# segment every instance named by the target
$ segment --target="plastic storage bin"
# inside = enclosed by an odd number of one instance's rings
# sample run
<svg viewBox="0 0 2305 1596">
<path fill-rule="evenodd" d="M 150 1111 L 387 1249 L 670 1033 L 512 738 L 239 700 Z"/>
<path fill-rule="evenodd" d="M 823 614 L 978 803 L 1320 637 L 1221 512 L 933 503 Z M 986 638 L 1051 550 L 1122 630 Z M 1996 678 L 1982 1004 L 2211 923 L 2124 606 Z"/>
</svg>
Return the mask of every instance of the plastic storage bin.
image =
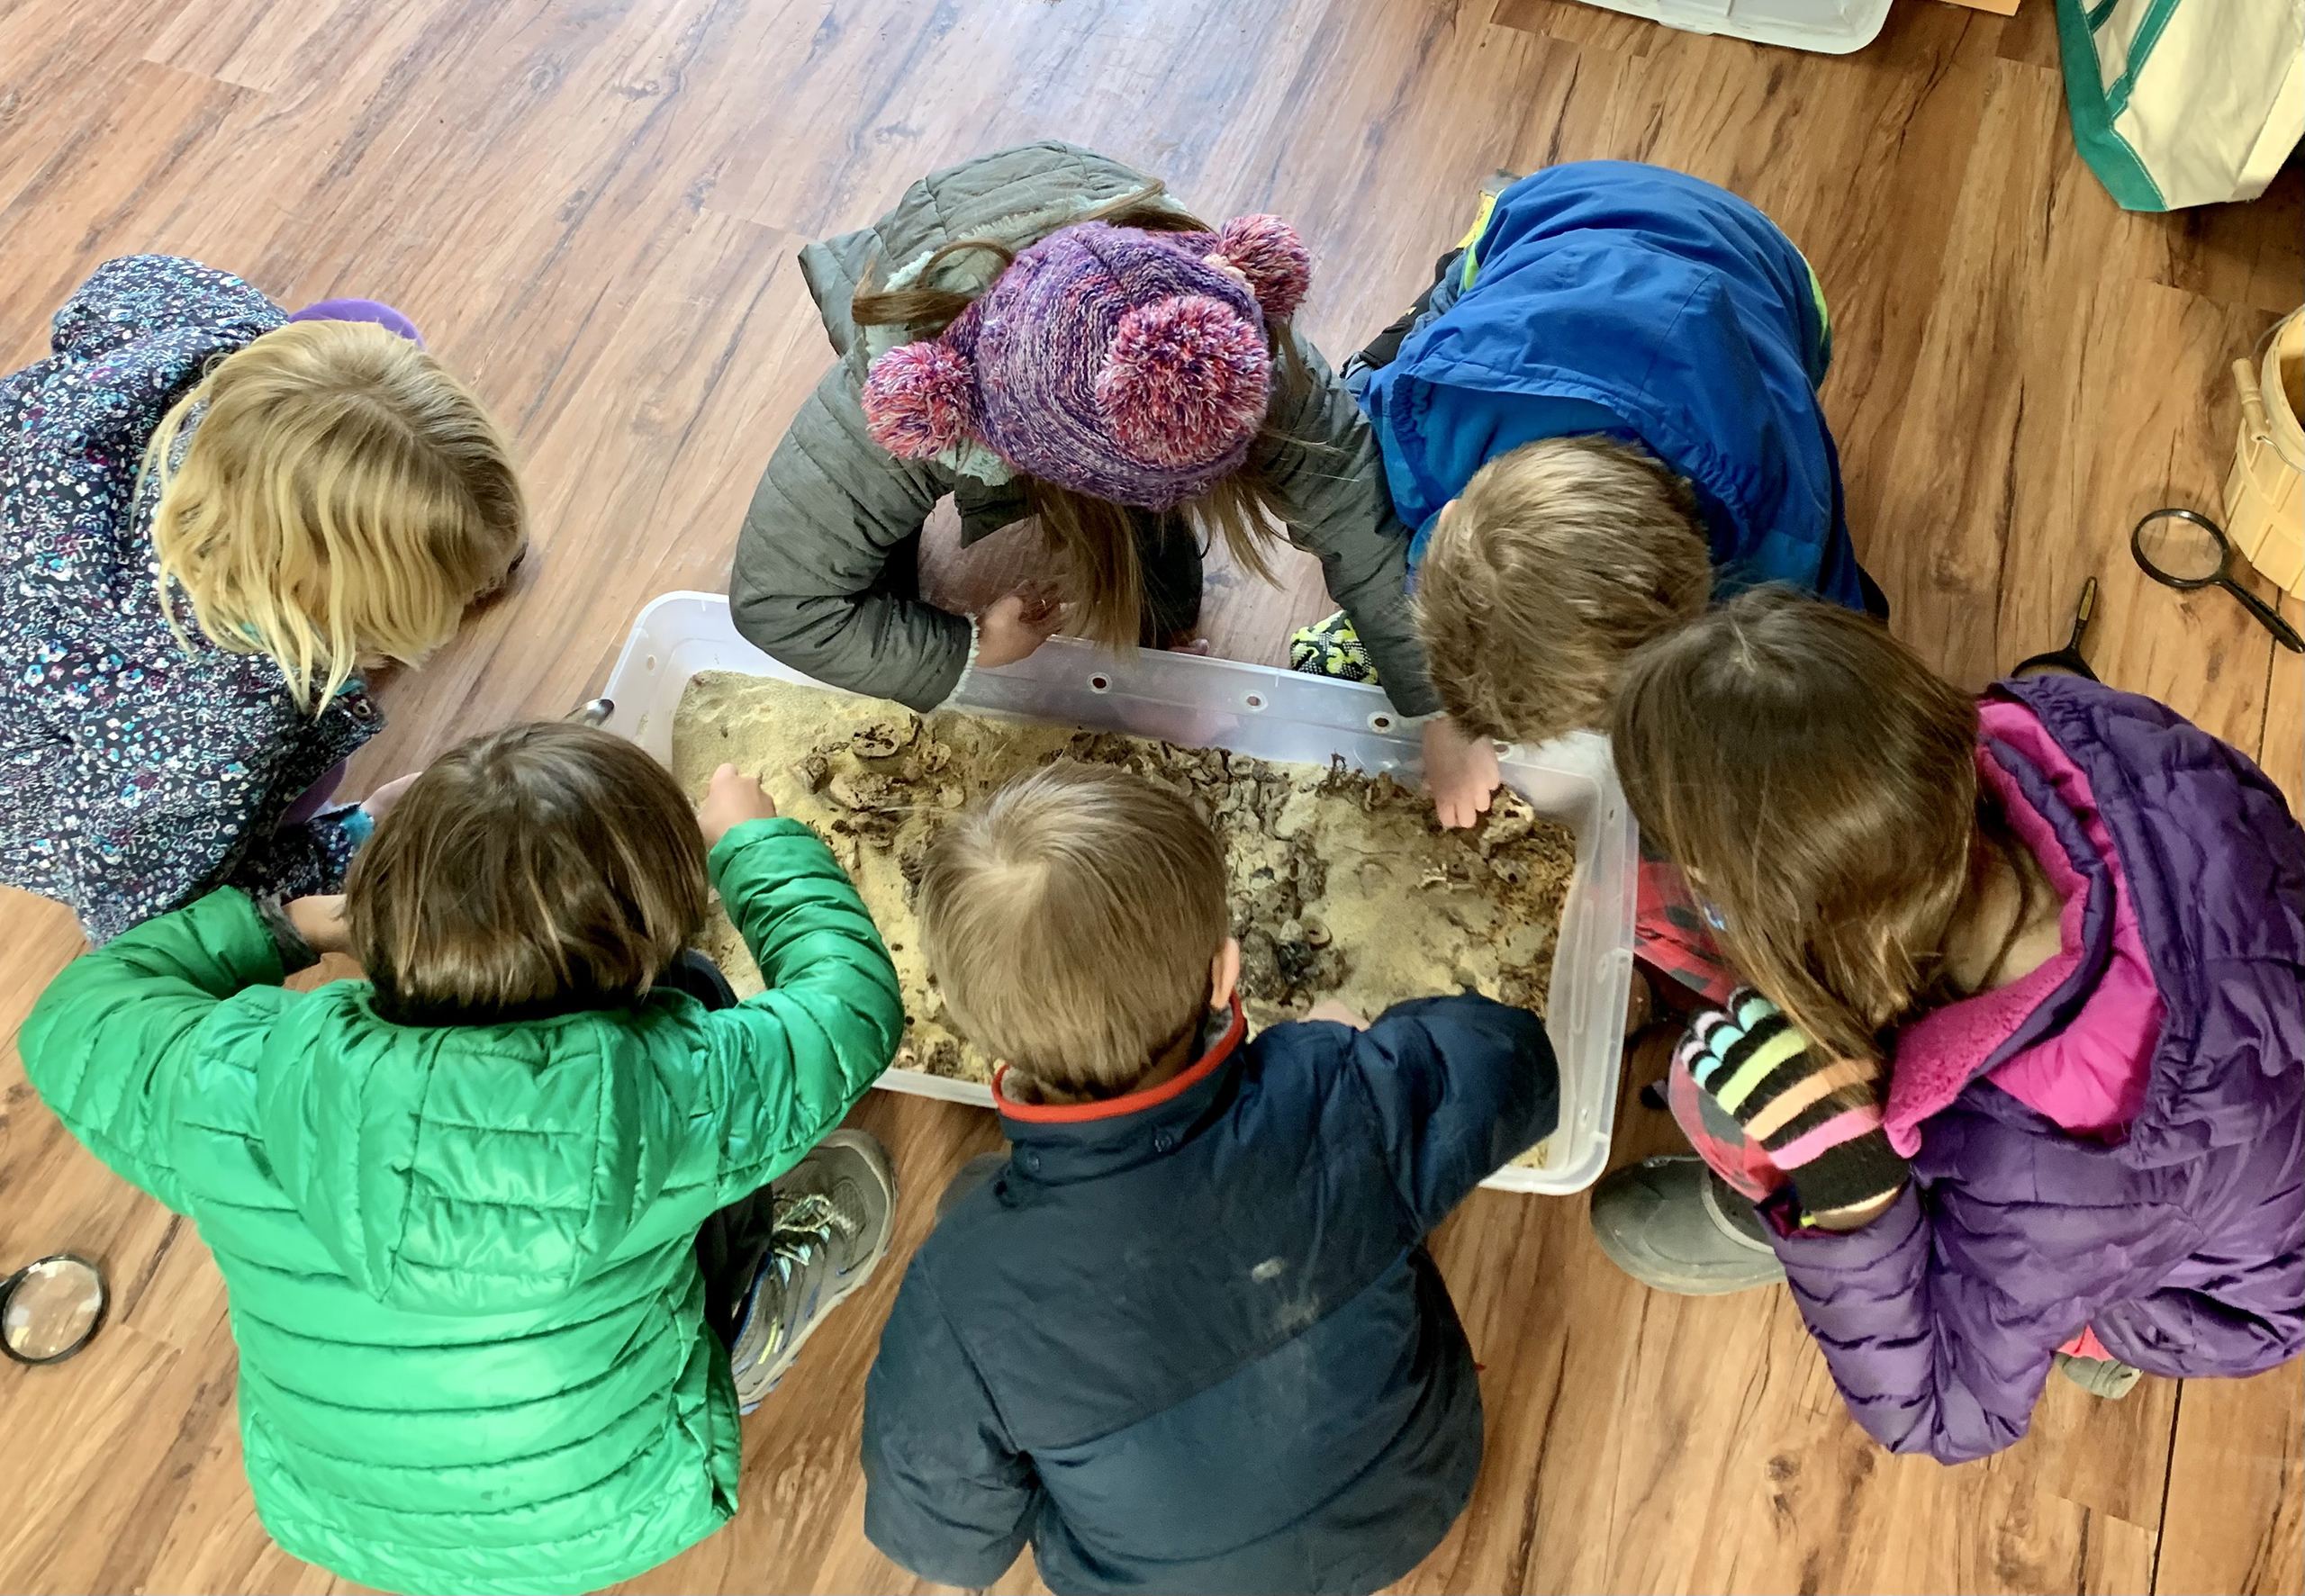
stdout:
<svg viewBox="0 0 2305 1596">
<path fill-rule="evenodd" d="M 1821 53 L 1849 53 L 1863 48 L 1876 38 L 1885 23 L 1891 0 L 1586 0 L 1590 4 L 1695 33 L 1725 35 L 1772 45 Z"/>
<path fill-rule="evenodd" d="M 972 674 L 956 707 L 1231 750 L 1280 761 L 1325 766 L 1334 753 L 1370 773 L 1414 766 L 1421 751 L 1416 735 L 1401 727 L 1378 689 L 1234 662 L 1145 651 L 1121 657 L 1060 639 L 1017 665 Z M 1503 1189 L 1566 1195 L 1592 1185 L 1607 1164 L 1621 1065 L 1624 1009 L 1632 969 L 1638 833 L 1615 777 L 1604 739 L 1582 734 L 1533 749 L 1514 748 L 1503 762 L 1505 778 L 1540 811 L 1572 827 L 1578 858 L 1561 919 L 1549 998 L 1549 1030 L 1561 1071 L 1560 1118 L 1549 1168 L 1506 1168 L 1487 1183 Z M 642 609 L 604 691 L 615 707 L 605 726 L 669 763 L 674 715 L 689 678 L 702 671 L 728 669 L 822 686 L 766 656 L 736 633 L 725 595 L 674 591 Z M 891 1069 L 878 1083 L 890 1089 L 991 1106 L 984 1086 Z"/>
</svg>

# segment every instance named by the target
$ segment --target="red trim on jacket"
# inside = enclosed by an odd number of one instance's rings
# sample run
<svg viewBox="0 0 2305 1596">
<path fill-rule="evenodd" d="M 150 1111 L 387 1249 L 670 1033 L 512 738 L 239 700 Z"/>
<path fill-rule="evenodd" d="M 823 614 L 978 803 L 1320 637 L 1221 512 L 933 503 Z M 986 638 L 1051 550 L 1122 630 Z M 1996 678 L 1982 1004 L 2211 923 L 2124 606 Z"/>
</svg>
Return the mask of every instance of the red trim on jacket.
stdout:
<svg viewBox="0 0 2305 1596">
<path fill-rule="evenodd" d="M 1001 1087 L 1009 1068 L 1004 1064 L 995 1072 L 990 1087 L 996 1108 L 1002 1115 L 1029 1123 L 1076 1123 L 1120 1117 L 1146 1110 L 1173 1099 L 1214 1071 L 1234 1051 L 1245 1035 L 1245 1018 L 1237 992 L 1231 1000 L 1229 1022 L 1221 1038 L 1197 1062 L 1160 1086 L 1106 1100 L 1059 1105 L 1021 1104 L 1007 1096 Z"/>
</svg>

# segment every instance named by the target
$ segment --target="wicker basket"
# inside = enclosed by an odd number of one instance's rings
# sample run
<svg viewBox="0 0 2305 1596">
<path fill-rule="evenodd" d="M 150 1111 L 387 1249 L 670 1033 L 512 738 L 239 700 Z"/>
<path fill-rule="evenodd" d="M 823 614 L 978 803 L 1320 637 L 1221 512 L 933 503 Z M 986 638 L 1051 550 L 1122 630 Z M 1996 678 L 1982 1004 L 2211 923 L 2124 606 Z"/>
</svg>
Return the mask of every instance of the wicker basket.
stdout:
<svg viewBox="0 0 2305 1596">
<path fill-rule="evenodd" d="M 2243 409 L 2235 463 L 2225 489 L 2225 528 L 2231 542 L 2260 573 L 2291 594 L 2305 598 L 2305 427 L 2299 417 L 2305 409 L 2305 310 L 2300 310 L 2274 327 L 2259 367 L 2237 360 L 2231 369 Z"/>
</svg>

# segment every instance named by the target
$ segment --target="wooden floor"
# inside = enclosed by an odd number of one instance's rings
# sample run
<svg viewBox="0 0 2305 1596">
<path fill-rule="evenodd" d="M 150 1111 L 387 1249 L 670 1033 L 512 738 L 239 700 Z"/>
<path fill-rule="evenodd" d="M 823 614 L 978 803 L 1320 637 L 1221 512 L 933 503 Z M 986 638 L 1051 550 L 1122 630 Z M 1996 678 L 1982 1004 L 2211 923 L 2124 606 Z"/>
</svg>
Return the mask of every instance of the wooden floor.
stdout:
<svg viewBox="0 0 2305 1596">
<path fill-rule="evenodd" d="M 867 221 L 922 170 L 1016 140 L 1059 134 L 1136 161 L 1210 216 L 1270 208 L 1299 224 L 1317 262 L 1306 326 L 1340 355 L 1413 295 L 1489 170 L 1604 155 L 1668 162 L 1733 186 L 1772 212 L 1810 256 L 1831 297 L 1839 350 L 1828 390 L 1860 551 L 1894 600 L 1897 630 L 1966 684 L 2062 639 L 2084 578 L 2103 584 L 2093 654 L 2109 681 L 2156 695 L 2264 761 L 2297 797 L 2305 768 L 2305 680 L 2224 594 L 2183 599 L 2139 580 L 2123 547 L 2131 520 L 2164 502 L 2214 508 L 2236 422 L 2226 365 L 2305 293 L 2298 169 L 2260 203 L 2161 219 L 2120 213 L 2077 160 L 2065 126 L 2047 0 L 2011 19 L 1902 0 L 1876 45 L 1839 59 L 1684 35 L 1558 0 L 0 0 L 0 364 L 34 358 L 50 311 L 100 258 L 165 248 L 237 269 L 284 303 L 359 293 L 402 305 L 516 428 L 528 460 L 542 553 L 525 590 L 389 696 L 393 726 L 358 762 L 353 792 L 508 717 L 562 712 L 597 689 L 637 608 L 660 591 L 720 586 L 750 485 L 828 355 L 792 258 L 803 240 Z M 1584 1202 L 1479 1194 L 1435 1240 L 1484 1368 L 1489 1456 L 1470 1510 L 1406 1590 L 2297 1591 L 2305 1585 L 2300 1366 L 2243 1383 L 2148 1381 L 2116 1404 L 2054 1381 L 2025 1443 L 1961 1469 L 1881 1455 L 1850 1422 L 1782 1289 L 1707 1302 L 1654 1296 L 1614 1272 L 1587 1239 Z M 304 1591 L 334 1582 L 269 1546 L 242 1482 L 225 1298 L 193 1229 L 124 1188 L 61 1134 L 8 1055 L 0 1078 L 0 1266 L 66 1247 L 105 1261 L 118 1312 L 91 1351 L 59 1369 L 0 1368 L 0 1590 Z M 894 1263 L 826 1331 L 748 1428 L 742 1510 L 732 1527 L 632 1587 L 651 1591 L 916 1590 L 863 1541 L 856 1451 L 863 1377 L 899 1273 Z M 890 1141 L 905 1186 L 898 1258 L 919 1239 L 944 1177 L 997 1135 L 981 1112 L 877 1095 L 855 1116 Z M 1277 660 L 1286 627 L 1327 608 L 1303 562 L 1283 592 L 1216 573 L 1210 629 L 1219 653 Z M 0 1025 L 11 1036 L 35 992 L 79 945 L 63 913 L 0 896 Z M 950 591 L 981 591 L 1022 553 L 1009 536 L 938 572 Z M 1671 1148 L 1669 1123 L 1626 1100 L 1620 1157 Z"/>
</svg>

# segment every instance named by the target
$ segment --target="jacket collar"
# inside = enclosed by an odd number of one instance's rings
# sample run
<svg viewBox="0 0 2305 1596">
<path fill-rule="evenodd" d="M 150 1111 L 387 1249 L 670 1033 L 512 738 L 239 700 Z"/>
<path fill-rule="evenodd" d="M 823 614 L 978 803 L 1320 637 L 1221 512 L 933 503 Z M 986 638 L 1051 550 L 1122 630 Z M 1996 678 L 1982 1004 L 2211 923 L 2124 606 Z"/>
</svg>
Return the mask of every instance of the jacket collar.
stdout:
<svg viewBox="0 0 2305 1596">
<path fill-rule="evenodd" d="M 1972 1082 L 2071 1025 L 2099 985 L 2113 953 L 2116 900 L 2112 862 L 2099 852 L 2073 803 L 2028 751 L 1987 725 L 1976 757 L 1981 789 L 1998 794 L 2022 845 L 2030 847 L 2067 903 L 2061 918 L 2061 950 L 2032 975 L 1998 991 L 1977 995 L 1933 1011 L 1900 1030 L 1885 1107 L 1886 1132 L 1896 1150 L 1910 1158 L 1921 1142 L 1921 1122 L 1955 1102 Z"/>
<path fill-rule="evenodd" d="M 1116 1176 L 1167 1158 L 1191 1141 L 1239 1087 L 1242 1061 L 1252 1050 L 1243 1045 L 1246 1022 L 1236 1000 L 1225 1016 L 1210 1015 L 1210 1028 L 1223 1028 L 1197 1061 L 1177 1076 L 1150 1089 L 1098 1103 L 1062 1105 L 1020 1105 L 1001 1092 L 999 1075 L 992 1089 L 1004 1130 L 1012 1143 L 1012 1159 L 1003 1178 L 1023 1184 L 1023 1189 L 1047 1188 Z"/>
<path fill-rule="evenodd" d="M 1083 1124 L 1124 1118 L 1171 1103 L 1215 1073 L 1235 1050 L 1245 1035 L 1245 1018 L 1237 992 L 1231 1001 L 1228 1018 L 1218 1039 L 1193 1064 L 1159 1086 L 1114 1098 L 1075 1105 L 1046 1105 L 1020 1103 L 1007 1096 L 1002 1087 L 1009 1069 L 1004 1064 L 995 1072 L 991 1088 L 996 1106 L 1004 1119 L 1033 1125 Z"/>
</svg>

